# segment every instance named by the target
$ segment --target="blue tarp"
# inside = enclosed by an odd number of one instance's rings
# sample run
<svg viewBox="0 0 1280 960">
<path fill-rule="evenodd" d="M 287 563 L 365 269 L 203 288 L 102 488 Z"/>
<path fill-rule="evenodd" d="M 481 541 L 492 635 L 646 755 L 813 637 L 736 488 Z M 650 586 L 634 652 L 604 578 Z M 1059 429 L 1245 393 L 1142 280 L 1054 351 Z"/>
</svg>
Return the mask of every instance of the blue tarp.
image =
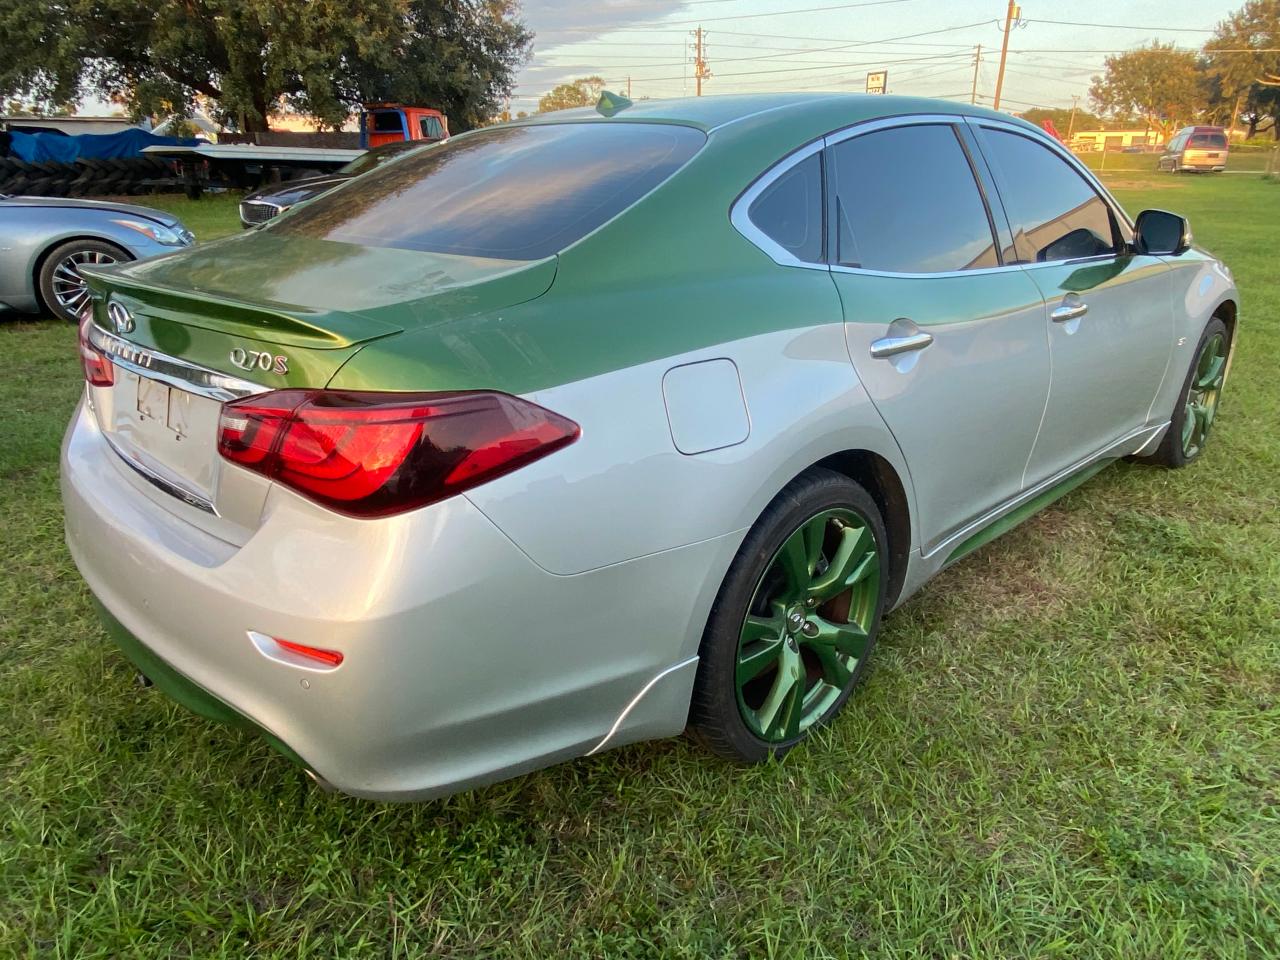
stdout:
<svg viewBox="0 0 1280 960">
<path fill-rule="evenodd" d="M 47 162 L 73 163 L 80 158 L 129 158 L 141 156 L 143 147 L 159 145 L 170 146 L 194 146 L 206 142 L 198 139 L 158 136 L 138 128 L 131 128 L 114 134 L 68 136 L 44 133 L 28 134 L 16 129 L 10 130 L 10 153 L 26 162 Z"/>
</svg>

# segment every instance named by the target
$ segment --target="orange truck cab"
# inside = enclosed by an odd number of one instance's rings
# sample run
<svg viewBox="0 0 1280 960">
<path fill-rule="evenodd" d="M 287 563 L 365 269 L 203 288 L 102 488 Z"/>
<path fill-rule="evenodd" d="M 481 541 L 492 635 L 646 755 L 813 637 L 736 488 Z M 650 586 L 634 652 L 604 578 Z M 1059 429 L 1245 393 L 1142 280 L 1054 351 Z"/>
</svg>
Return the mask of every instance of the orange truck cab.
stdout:
<svg viewBox="0 0 1280 960">
<path fill-rule="evenodd" d="M 364 105 L 360 121 L 361 147 L 371 148 L 394 142 L 423 140 L 427 141 L 448 139 L 449 135 L 446 116 L 438 110 L 392 103 L 369 103 Z"/>
</svg>

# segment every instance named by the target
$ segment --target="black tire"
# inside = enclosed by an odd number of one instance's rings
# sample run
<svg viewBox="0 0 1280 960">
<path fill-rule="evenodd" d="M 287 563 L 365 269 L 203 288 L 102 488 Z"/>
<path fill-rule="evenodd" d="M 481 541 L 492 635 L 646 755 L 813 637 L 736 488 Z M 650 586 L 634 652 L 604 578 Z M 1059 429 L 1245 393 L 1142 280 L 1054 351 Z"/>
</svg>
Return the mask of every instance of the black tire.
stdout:
<svg viewBox="0 0 1280 960">
<path fill-rule="evenodd" d="M 1154 453 L 1143 459 L 1147 462 L 1173 469 L 1184 467 L 1198 459 L 1203 452 L 1205 437 L 1198 445 L 1189 457 L 1184 449 L 1183 432 L 1187 422 L 1187 397 L 1197 372 L 1198 362 L 1206 343 L 1216 335 L 1222 336 L 1229 350 L 1230 339 L 1224 320 L 1214 316 L 1206 326 L 1198 342 L 1178 396 L 1168 429 L 1160 445 Z"/>
<path fill-rule="evenodd" d="M 729 569 L 711 611 L 700 648 L 700 660 L 691 703 L 690 732 L 715 754 L 744 763 L 759 763 L 784 754 L 837 714 L 862 676 L 878 635 L 889 577 L 887 533 L 874 499 L 859 485 L 840 473 L 814 467 L 787 485 L 767 507 L 748 534 Z M 874 534 L 880 572 L 872 617 L 869 621 L 866 644 L 843 691 L 820 718 L 798 736 L 781 742 L 762 739 L 748 726 L 739 707 L 736 674 L 740 633 L 756 590 L 783 543 L 810 518 L 832 508 L 852 510 L 861 516 Z"/>
<path fill-rule="evenodd" d="M 80 239 L 67 242 L 51 250 L 43 259 L 37 277 L 37 288 L 43 307 L 52 315 L 75 324 L 78 320 L 74 310 L 68 310 L 60 301 L 55 292 L 55 274 L 61 261 L 75 254 L 98 254 L 111 257 L 114 261 L 121 262 L 133 260 L 133 256 L 122 248 L 108 242 L 90 239 Z"/>
</svg>

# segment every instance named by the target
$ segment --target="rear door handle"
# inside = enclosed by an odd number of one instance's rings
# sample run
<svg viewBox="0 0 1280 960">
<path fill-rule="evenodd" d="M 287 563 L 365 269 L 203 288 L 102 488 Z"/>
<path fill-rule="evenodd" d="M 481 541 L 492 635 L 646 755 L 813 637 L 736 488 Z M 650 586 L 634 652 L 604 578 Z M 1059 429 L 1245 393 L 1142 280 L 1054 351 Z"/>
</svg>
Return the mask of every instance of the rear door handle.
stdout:
<svg viewBox="0 0 1280 960">
<path fill-rule="evenodd" d="M 870 345 L 870 356 L 877 359 L 886 359 L 906 353 L 922 350 L 934 342 L 932 335 L 923 331 L 904 336 L 888 336 L 873 341 Z"/>
<path fill-rule="evenodd" d="M 1056 323 L 1064 323 L 1084 316 L 1088 311 L 1088 304 L 1081 302 L 1064 304 L 1052 310 L 1050 314 L 1050 319 Z"/>
</svg>

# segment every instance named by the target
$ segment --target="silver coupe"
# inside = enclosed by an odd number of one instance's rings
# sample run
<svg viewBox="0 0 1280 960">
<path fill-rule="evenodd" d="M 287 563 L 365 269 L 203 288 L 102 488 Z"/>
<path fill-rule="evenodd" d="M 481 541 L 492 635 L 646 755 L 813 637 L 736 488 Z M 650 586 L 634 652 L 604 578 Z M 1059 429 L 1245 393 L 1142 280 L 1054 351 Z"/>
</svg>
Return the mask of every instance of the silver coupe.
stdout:
<svg viewBox="0 0 1280 960">
<path fill-rule="evenodd" d="M 0 196 L 0 306 L 24 313 L 48 312 L 72 322 L 89 296 L 80 267 L 142 259 L 178 250 L 191 244 L 194 238 L 178 219 L 160 210 L 131 204 L 66 198 Z"/>
</svg>

